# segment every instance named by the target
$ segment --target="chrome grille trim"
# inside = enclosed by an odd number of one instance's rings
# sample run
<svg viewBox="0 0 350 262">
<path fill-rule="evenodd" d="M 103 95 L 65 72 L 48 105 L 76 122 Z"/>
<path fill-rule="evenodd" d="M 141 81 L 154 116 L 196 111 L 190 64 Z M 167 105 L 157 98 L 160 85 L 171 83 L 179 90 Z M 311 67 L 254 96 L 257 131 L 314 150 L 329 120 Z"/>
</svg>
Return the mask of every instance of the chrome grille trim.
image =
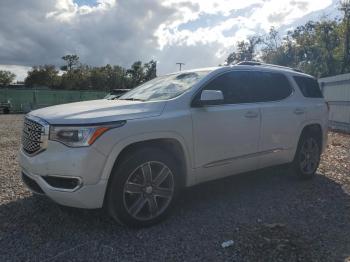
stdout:
<svg viewBox="0 0 350 262">
<path fill-rule="evenodd" d="M 39 118 L 30 115 L 26 115 L 24 119 L 23 131 L 22 136 L 22 150 L 28 155 L 32 156 L 44 151 L 47 147 L 49 128 L 49 124 L 45 121 Z"/>
</svg>

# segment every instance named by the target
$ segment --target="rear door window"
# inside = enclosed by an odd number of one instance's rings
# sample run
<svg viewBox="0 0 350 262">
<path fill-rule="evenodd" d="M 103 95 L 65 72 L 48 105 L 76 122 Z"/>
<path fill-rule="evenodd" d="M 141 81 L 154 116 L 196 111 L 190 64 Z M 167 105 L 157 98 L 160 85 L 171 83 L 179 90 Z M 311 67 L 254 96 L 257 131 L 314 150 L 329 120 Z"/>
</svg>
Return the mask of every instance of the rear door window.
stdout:
<svg viewBox="0 0 350 262">
<path fill-rule="evenodd" d="M 316 79 L 309 77 L 297 76 L 295 76 L 293 77 L 299 87 L 299 88 L 304 96 L 304 97 L 313 98 L 322 98 L 323 96 L 318 83 Z"/>
<path fill-rule="evenodd" d="M 289 82 L 285 75 L 279 73 L 269 72 L 248 72 L 251 74 L 251 78 L 255 80 L 251 88 L 252 100 L 254 102 L 264 102 L 277 101 L 282 100 L 290 96 L 293 91 L 292 87 L 291 87 Z"/>
</svg>

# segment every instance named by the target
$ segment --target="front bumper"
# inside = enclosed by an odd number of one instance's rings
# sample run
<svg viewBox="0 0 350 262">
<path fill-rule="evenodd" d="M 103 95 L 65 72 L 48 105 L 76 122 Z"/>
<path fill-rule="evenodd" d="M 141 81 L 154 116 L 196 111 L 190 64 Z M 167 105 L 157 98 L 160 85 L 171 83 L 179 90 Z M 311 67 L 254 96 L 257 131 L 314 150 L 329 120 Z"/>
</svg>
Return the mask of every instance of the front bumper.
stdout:
<svg viewBox="0 0 350 262">
<path fill-rule="evenodd" d="M 22 179 L 29 189 L 34 192 L 46 195 L 54 201 L 62 205 L 81 208 L 99 208 L 103 206 L 104 197 L 107 186 L 107 181 L 100 178 L 107 158 L 94 148 L 69 148 L 57 142 L 50 142 L 47 150 L 35 156 L 29 156 L 21 150 L 19 154 L 19 161 L 22 171 Z"/>
<path fill-rule="evenodd" d="M 103 180 L 98 183 L 94 185 L 84 185 L 75 191 L 69 191 L 57 189 L 52 187 L 39 175 L 31 174 L 25 170 L 22 170 L 22 180 L 33 193 L 45 195 L 54 201 L 62 205 L 67 206 L 81 208 L 85 208 L 89 209 L 100 208 L 103 206 L 103 202 L 106 186 L 106 184 Z"/>
</svg>

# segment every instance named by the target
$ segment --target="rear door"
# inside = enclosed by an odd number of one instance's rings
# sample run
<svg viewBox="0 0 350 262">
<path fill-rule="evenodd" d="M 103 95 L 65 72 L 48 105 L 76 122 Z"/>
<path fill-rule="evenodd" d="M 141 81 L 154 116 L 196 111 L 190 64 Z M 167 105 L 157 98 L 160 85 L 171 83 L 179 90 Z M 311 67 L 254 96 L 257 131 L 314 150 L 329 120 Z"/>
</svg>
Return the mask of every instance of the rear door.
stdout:
<svg viewBox="0 0 350 262">
<path fill-rule="evenodd" d="M 261 152 L 260 163 L 260 167 L 270 166 L 285 163 L 292 161 L 299 136 L 300 127 L 306 118 L 306 110 L 305 101 L 295 94 L 293 87 L 289 78 L 282 73 L 276 72 L 257 72 L 255 77 L 259 79 L 259 88 L 261 89 L 260 100 L 261 118 L 262 116 L 261 129 L 261 136 L 259 150 Z"/>
<path fill-rule="evenodd" d="M 328 121 L 328 117 L 329 113 L 328 108 L 322 93 L 319 86 L 318 81 L 314 78 L 306 76 L 293 76 L 293 77 L 303 96 L 303 99 L 305 104 L 307 121 L 310 123 L 317 123 L 322 126 L 323 134 L 323 149 L 324 151 L 327 139 Z"/>
<path fill-rule="evenodd" d="M 317 122 L 320 120 L 326 119 L 327 113 L 327 107 L 318 83 L 317 80 L 311 77 L 299 76 L 293 76 L 293 78 L 297 84 L 301 92 L 306 99 L 305 103 L 307 106 L 307 116 L 308 120 Z"/>
</svg>

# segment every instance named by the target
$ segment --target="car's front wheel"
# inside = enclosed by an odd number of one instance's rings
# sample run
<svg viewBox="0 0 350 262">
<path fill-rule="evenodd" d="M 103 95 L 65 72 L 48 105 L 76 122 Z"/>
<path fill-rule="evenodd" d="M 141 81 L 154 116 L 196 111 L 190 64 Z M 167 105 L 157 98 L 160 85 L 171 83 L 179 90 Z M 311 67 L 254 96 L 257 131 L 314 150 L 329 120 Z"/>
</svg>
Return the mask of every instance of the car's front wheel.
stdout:
<svg viewBox="0 0 350 262">
<path fill-rule="evenodd" d="M 304 133 L 301 137 L 298 146 L 296 154 L 293 162 L 293 166 L 295 171 L 299 177 L 307 179 L 312 178 L 315 174 L 320 162 L 321 150 L 320 143 L 316 136 L 308 133 Z"/>
<path fill-rule="evenodd" d="M 172 155 L 162 150 L 155 148 L 146 148 L 132 153 L 122 160 L 113 171 L 107 195 L 107 204 L 109 212 L 115 220 L 124 224 L 131 226 L 149 226 L 161 221 L 167 216 L 170 211 L 175 198 L 178 187 L 178 183 L 179 171 L 178 166 Z"/>
</svg>

